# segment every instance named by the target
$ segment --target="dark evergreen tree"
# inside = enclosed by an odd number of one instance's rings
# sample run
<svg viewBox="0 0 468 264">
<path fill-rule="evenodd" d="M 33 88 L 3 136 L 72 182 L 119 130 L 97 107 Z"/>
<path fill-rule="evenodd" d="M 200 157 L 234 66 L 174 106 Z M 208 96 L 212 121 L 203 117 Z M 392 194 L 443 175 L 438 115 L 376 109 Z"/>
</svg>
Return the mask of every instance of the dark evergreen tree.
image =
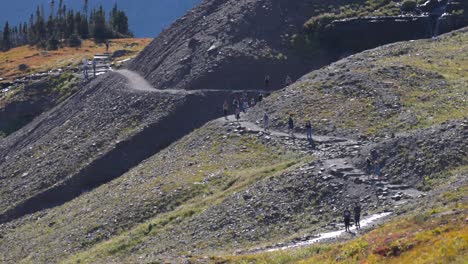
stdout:
<svg viewBox="0 0 468 264">
<path fill-rule="evenodd" d="M 115 20 L 115 25 L 114 27 L 115 31 L 122 35 L 126 36 L 130 36 L 132 35 L 129 30 L 128 19 L 128 18 L 124 12 L 122 11 L 118 11 Z"/>
<path fill-rule="evenodd" d="M 76 29 L 75 22 L 75 18 L 72 10 L 69 10 L 67 16 L 66 23 L 66 27 L 65 34 L 64 38 L 68 39 L 71 35 L 75 33 Z"/>
<path fill-rule="evenodd" d="M 87 39 L 89 36 L 89 32 L 88 21 L 86 17 L 86 16 L 80 14 L 82 13 L 78 12 L 75 16 L 75 23 L 77 31 L 77 34 L 83 39 Z"/>
<path fill-rule="evenodd" d="M 3 42 L 7 42 L 8 46 L 13 47 L 26 44 L 33 45 L 55 49 L 59 47 L 61 42 L 75 46 L 79 46 L 82 39 L 94 38 L 96 42 L 103 42 L 109 38 L 118 38 L 131 36 L 128 25 L 128 18 L 124 11 L 118 9 L 118 5 L 114 5 L 110 12 L 108 19 L 102 6 L 89 12 L 89 0 L 84 0 L 83 11 L 75 13 L 72 9 L 68 10 L 63 0 L 58 0 L 58 6 L 56 6 L 57 0 L 50 0 L 50 14 L 45 15 L 43 5 L 38 5 L 35 13 L 30 16 L 28 23 L 22 23 L 15 27 L 9 26 L 8 32 L 1 31 L 1 47 L 3 48 Z M 5 33 L 9 35 L 8 40 L 3 41 Z"/>
<path fill-rule="evenodd" d="M 96 42 L 101 43 L 105 41 L 108 37 L 108 32 L 106 22 L 106 17 L 103 9 L 101 5 L 98 10 L 93 10 L 92 14 L 93 20 L 93 28 L 92 35 L 94 38 Z"/>
<path fill-rule="evenodd" d="M 41 9 L 38 7 L 36 11 L 36 20 L 34 28 L 36 39 L 35 39 L 33 44 L 38 44 L 42 46 L 45 46 L 45 42 L 47 39 L 47 31 L 44 18 L 42 14 Z"/>
<path fill-rule="evenodd" d="M 88 16 L 88 11 L 89 13 L 88 6 L 88 2 L 89 4 L 88 0 L 85 0 L 84 3 L 83 11 L 84 15 L 86 18 L 87 20 Z"/>
<path fill-rule="evenodd" d="M 2 34 L 2 38 L 1 47 L 2 51 L 8 51 L 11 47 L 12 46 L 11 39 L 11 32 L 10 27 L 8 22 L 6 22 L 6 23 L 3 30 Z"/>
</svg>

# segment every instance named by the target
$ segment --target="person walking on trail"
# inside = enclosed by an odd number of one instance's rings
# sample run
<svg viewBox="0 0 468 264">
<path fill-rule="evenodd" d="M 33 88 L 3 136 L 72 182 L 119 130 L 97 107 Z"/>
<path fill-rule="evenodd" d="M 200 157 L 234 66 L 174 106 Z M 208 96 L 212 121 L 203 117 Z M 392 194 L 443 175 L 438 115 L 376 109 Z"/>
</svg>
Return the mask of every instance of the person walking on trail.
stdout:
<svg viewBox="0 0 468 264">
<path fill-rule="evenodd" d="M 269 117 L 267 113 L 265 111 L 264 117 L 263 115 L 263 120 L 264 130 L 265 132 L 269 131 Z"/>
<path fill-rule="evenodd" d="M 448 2 L 447 0 L 430 0 L 422 4 L 421 7 L 425 12 L 428 12 L 428 27 L 429 37 L 434 38 L 438 35 L 439 31 L 440 19 L 444 13 L 445 13 Z"/>
<path fill-rule="evenodd" d="M 288 74 L 285 81 L 285 85 L 288 86 L 292 84 L 292 80 L 290 76 Z"/>
<path fill-rule="evenodd" d="M 96 77 L 96 69 L 97 63 L 96 59 L 93 59 L 92 63 L 93 67 L 93 76 Z"/>
<path fill-rule="evenodd" d="M 232 104 L 232 105 L 234 108 L 235 109 L 237 107 L 239 107 L 239 100 L 236 98 L 234 98 Z"/>
<path fill-rule="evenodd" d="M 350 226 L 351 216 L 351 212 L 347 209 L 346 208 L 343 214 L 344 219 L 345 229 L 346 232 L 350 232 Z"/>
<path fill-rule="evenodd" d="M 264 80 L 265 86 L 265 90 L 268 90 L 270 85 L 270 76 L 268 75 L 266 75 Z"/>
<path fill-rule="evenodd" d="M 255 98 L 253 96 L 250 101 L 250 107 L 254 107 L 256 104 Z"/>
<path fill-rule="evenodd" d="M 85 79 L 88 80 L 89 77 L 88 72 L 88 59 L 84 59 L 83 62 L 83 74 Z"/>
<path fill-rule="evenodd" d="M 227 100 L 225 100 L 223 106 L 223 111 L 224 117 L 227 121 L 228 119 L 228 115 L 229 105 Z"/>
<path fill-rule="evenodd" d="M 293 138 L 294 136 L 294 121 L 292 117 L 292 115 L 290 115 L 288 121 L 288 127 L 289 133 Z"/>
<path fill-rule="evenodd" d="M 311 141 L 313 140 L 312 135 L 312 126 L 310 121 L 307 121 L 305 127 L 306 128 L 307 140 Z"/>
<path fill-rule="evenodd" d="M 244 113 L 246 113 L 249 107 L 249 104 L 246 98 L 243 102 L 243 107 Z"/>
<path fill-rule="evenodd" d="M 356 227 L 356 229 L 360 229 L 361 228 L 360 225 L 361 210 L 361 206 L 356 201 L 354 208 L 354 219 Z"/>
<path fill-rule="evenodd" d="M 378 180 L 382 179 L 381 178 L 381 169 L 380 164 L 378 160 L 377 159 L 374 163 L 374 172 L 377 179 Z"/>
<path fill-rule="evenodd" d="M 368 179 L 370 179 L 372 175 L 373 171 L 373 167 L 371 159 L 368 156 L 366 159 L 366 170 L 368 177 Z"/>
<path fill-rule="evenodd" d="M 261 92 L 258 97 L 258 103 L 261 103 L 263 99 L 263 95 Z"/>
<path fill-rule="evenodd" d="M 108 40 L 107 40 L 105 44 L 106 46 L 106 53 L 110 52 L 109 51 L 110 44 Z"/>
<path fill-rule="evenodd" d="M 238 105 L 235 109 L 235 116 L 237 121 L 239 122 L 240 118 L 240 112 L 241 114 L 240 108 Z"/>
</svg>

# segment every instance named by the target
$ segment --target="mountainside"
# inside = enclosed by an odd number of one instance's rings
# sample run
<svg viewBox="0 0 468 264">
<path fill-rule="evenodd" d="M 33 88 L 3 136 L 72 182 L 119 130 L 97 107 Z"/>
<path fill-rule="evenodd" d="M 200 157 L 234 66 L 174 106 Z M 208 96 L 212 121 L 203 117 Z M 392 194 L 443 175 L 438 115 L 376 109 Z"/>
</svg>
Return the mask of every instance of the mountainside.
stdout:
<svg viewBox="0 0 468 264">
<path fill-rule="evenodd" d="M 454 119 L 464 119 L 468 110 L 466 104 L 467 68 L 466 28 L 454 33 L 451 37 L 427 42 L 415 42 L 399 43 L 363 52 L 358 56 L 352 56 L 306 75 L 294 84 L 267 98 L 262 109 L 256 109 L 252 117 L 260 120 L 265 110 L 273 117 L 272 125 L 279 127 L 285 126 L 287 115 L 292 113 L 300 122 L 311 121 L 317 132 L 336 135 L 371 136 L 384 136 L 426 127 Z M 433 49 L 434 53 L 426 52 Z"/>
<path fill-rule="evenodd" d="M 291 41 L 323 1 L 251 0 L 205 0 L 162 33 L 123 69 L 107 73 L 74 90 L 54 107 L 0 141 L 0 263 L 271 263 L 318 262 L 399 262 L 399 252 L 414 254 L 413 248 L 423 245 L 426 250 L 432 238 L 416 236 L 415 222 L 431 219 L 443 226 L 438 230 L 431 224 L 421 224 L 421 230 L 445 235 L 448 229 L 466 230 L 466 222 L 449 211 L 466 216 L 466 198 L 461 194 L 467 185 L 467 129 L 468 27 L 431 39 L 399 42 L 358 53 L 329 64 L 345 53 L 318 46 L 312 54 L 298 48 Z M 407 223 L 404 229 L 421 239 L 413 244 L 397 244 L 399 237 L 373 239 L 372 234 L 389 231 L 386 227 L 364 235 L 378 224 L 392 221 Z M 364 229 L 353 233 L 341 232 L 343 211 L 357 202 L 362 205 Z M 222 117 L 223 101 L 228 101 L 230 115 L 234 112 L 232 102 L 241 96 L 256 101 L 238 121 L 232 116 Z M 367 242 L 350 241 L 344 252 L 339 245 L 306 249 L 288 257 L 290 247 L 302 247 L 317 242 L 331 242 L 352 239 L 357 235 Z M 457 233 L 446 243 L 457 264 L 466 256 L 466 240 Z M 313 140 L 306 138 L 304 124 L 311 120 L 314 133 Z M 270 116 L 270 131 L 265 131 L 262 121 L 265 113 Z M 439 252 L 432 258 L 443 263 L 448 257 Z M 290 114 L 296 125 L 291 132 L 287 128 Z M 284 88 L 287 74 L 297 80 Z M 265 75 L 272 77 L 269 85 L 264 84 Z M 440 213 L 443 220 L 430 218 Z M 366 163 L 367 158 L 373 161 L 370 169 Z M 319 12 L 334 9 L 333 4 Z M 265 98 L 256 102 L 261 93 Z"/>
<path fill-rule="evenodd" d="M 231 1 L 212 1 L 205 1 L 178 20 L 168 29 L 159 36 L 133 61 L 130 68 L 139 72 L 156 87 L 163 89 L 169 87 L 187 89 L 247 89 L 258 90 L 264 88 L 263 80 L 266 75 L 271 76 L 271 88 L 275 89 L 283 87 L 286 76 L 290 75 L 294 79 L 311 70 L 327 63 L 335 58 L 328 54 L 319 54 L 311 60 L 306 58 L 291 48 L 290 40 L 293 34 L 301 30 L 303 24 L 308 18 L 310 11 L 313 7 L 311 3 L 321 1 L 261 1 L 253 0 Z"/>
<path fill-rule="evenodd" d="M 226 1 L 206 0 L 179 19 L 168 29 L 161 33 L 131 64 L 130 68 L 138 72 L 157 88 L 204 89 L 251 89 L 256 90 L 264 88 L 264 77 L 268 75 L 271 79 L 269 88 L 276 89 L 283 87 L 288 75 L 294 80 L 308 72 L 354 52 L 393 42 L 426 37 L 427 25 L 427 17 L 415 17 L 411 14 L 391 17 L 383 17 L 389 24 L 377 24 L 379 16 L 365 19 L 356 25 L 345 25 L 345 29 L 339 29 L 331 34 L 335 38 L 315 39 L 307 34 L 320 34 L 307 27 L 312 14 L 329 14 L 326 12 L 340 12 L 349 8 L 347 1 L 335 1 L 326 5 L 320 0 L 289 1 L 285 0 L 273 1 L 269 0 L 261 1 L 256 0 Z M 379 3 L 358 0 L 349 5 L 377 11 L 390 2 L 394 13 L 399 14 L 398 1 L 379 1 Z M 443 33 L 468 25 L 468 19 L 458 19 L 443 27 Z M 341 49 L 334 48 L 334 44 L 350 41 L 359 48 Z M 363 38 L 367 35 L 379 35 L 379 29 L 390 33 L 379 37 L 381 41 L 373 41 L 371 37 Z M 460 9 L 461 15 L 468 12 L 463 5 Z M 328 21 L 340 20 L 340 16 L 332 17 Z M 410 27 L 412 32 L 405 32 Z M 367 11 L 370 16 L 375 14 Z"/>
<path fill-rule="evenodd" d="M 274 94 L 251 110 L 252 114 L 239 124 L 221 119 L 211 122 L 140 164 L 117 179 L 88 192 L 65 204 L 4 223 L 1 229 L 3 262 L 23 261 L 53 262 L 58 260 L 71 263 L 108 263 L 161 261 L 178 262 L 196 256 L 228 254 L 239 251 L 271 246 L 283 241 L 296 241 L 310 238 L 315 232 L 338 229 L 340 212 L 353 201 L 361 201 L 367 214 L 385 211 L 409 212 L 417 202 L 425 203 L 423 192 L 437 187 L 437 181 L 457 177 L 457 186 L 466 186 L 466 121 L 461 120 L 434 126 L 426 130 L 411 129 L 393 139 L 377 138 L 357 140 L 333 137 L 316 137 L 317 148 L 313 148 L 300 135 L 295 140 L 279 132 L 265 134 L 255 124 L 255 114 L 263 109 L 276 113 L 285 113 L 289 110 L 282 98 L 289 101 L 298 86 L 305 101 L 294 101 L 297 108 L 301 109 L 315 100 L 307 94 L 316 89 L 315 81 L 309 81 L 310 76 L 331 76 L 340 80 L 350 73 L 345 70 L 337 72 L 336 69 L 354 67 L 359 60 L 359 71 L 388 68 L 399 74 L 406 74 L 407 67 L 395 68 L 385 62 L 397 60 L 419 63 L 415 60 L 406 60 L 414 53 L 400 53 L 395 51 L 411 49 L 440 62 L 433 66 L 432 71 L 448 70 L 443 58 L 451 58 L 453 52 L 466 49 L 467 29 L 434 40 L 395 44 L 359 54 L 312 73 L 286 89 Z M 373 148 L 384 158 L 391 152 L 391 159 L 384 159 L 383 171 L 388 181 L 375 190 L 363 170 L 364 159 Z M 83 95 L 97 89 L 104 83 L 115 82 L 123 77 L 114 74 L 93 84 Z M 320 86 L 324 90 L 323 99 L 339 100 L 343 96 L 332 87 Z M 121 88 L 109 94 L 125 92 L 141 99 L 138 104 L 161 99 L 151 98 L 149 93 L 134 94 Z M 458 74 L 448 75 L 451 81 L 466 82 L 466 71 L 455 69 Z M 456 169 L 463 171 L 457 176 L 441 176 L 439 172 Z M 426 79 L 416 78 L 411 87 L 419 87 L 427 84 Z M 418 93 L 422 100 L 432 92 L 428 89 Z M 456 65 L 462 69 L 467 66 L 466 59 L 461 59 Z M 331 111 L 343 104 L 323 104 Z M 377 95 L 388 88 L 373 85 Z M 440 91 L 450 91 L 450 85 L 438 87 Z M 400 174 L 409 168 L 414 169 L 414 173 Z M 419 190 L 405 185 L 426 186 Z M 132 119 L 124 116 L 116 124 Z M 455 48 L 439 49 L 453 44 Z M 416 138 L 418 144 L 407 144 Z M 377 57 L 369 57 L 369 53 L 377 53 Z M 367 120 L 356 119 L 365 125 Z M 364 75 L 363 80 L 374 80 Z M 102 133 L 115 130 L 103 129 Z M 277 122 L 275 130 L 281 128 Z"/>
</svg>

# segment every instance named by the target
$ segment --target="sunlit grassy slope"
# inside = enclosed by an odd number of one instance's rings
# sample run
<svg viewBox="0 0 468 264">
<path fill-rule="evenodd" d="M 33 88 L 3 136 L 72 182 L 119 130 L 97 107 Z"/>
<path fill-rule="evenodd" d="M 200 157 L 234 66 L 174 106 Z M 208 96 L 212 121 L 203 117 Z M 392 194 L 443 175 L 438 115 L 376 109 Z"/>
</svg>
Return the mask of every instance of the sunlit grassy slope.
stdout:
<svg viewBox="0 0 468 264">
<path fill-rule="evenodd" d="M 87 40 L 82 43 L 82 48 L 71 48 L 67 47 L 54 51 L 44 51 L 35 47 L 25 46 L 18 47 L 6 52 L 0 52 L 0 78 L 11 79 L 21 75 L 63 67 L 80 63 L 85 58 L 92 58 L 93 54 L 106 52 L 105 45 L 96 45 L 93 41 Z M 129 51 L 127 55 L 117 59 L 121 60 L 133 56 L 143 49 L 152 39 L 140 39 L 130 38 L 128 39 L 119 39 L 111 40 L 110 53 L 119 50 L 124 50 Z M 25 64 L 29 66 L 28 71 L 20 71 L 18 65 Z"/>
</svg>

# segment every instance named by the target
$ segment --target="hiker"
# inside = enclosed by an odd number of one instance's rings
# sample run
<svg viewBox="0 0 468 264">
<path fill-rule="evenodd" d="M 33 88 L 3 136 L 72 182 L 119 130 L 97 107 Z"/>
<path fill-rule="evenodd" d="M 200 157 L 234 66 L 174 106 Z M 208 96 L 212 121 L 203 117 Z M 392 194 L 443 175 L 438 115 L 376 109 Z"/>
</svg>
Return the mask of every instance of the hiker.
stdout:
<svg viewBox="0 0 468 264">
<path fill-rule="evenodd" d="M 97 63 L 96 59 L 93 59 L 92 63 L 93 67 L 93 76 L 96 77 L 96 69 Z"/>
<path fill-rule="evenodd" d="M 253 96 L 250 101 L 250 107 L 254 107 L 256 103 L 255 99 Z"/>
<path fill-rule="evenodd" d="M 263 94 L 261 92 L 258 97 L 258 103 L 262 102 L 263 98 Z"/>
<path fill-rule="evenodd" d="M 312 126 L 310 121 L 307 121 L 305 127 L 306 129 L 307 139 L 310 141 L 314 140 L 312 138 Z"/>
<path fill-rule="evenodd" d="M 288 86 L 292 84 L 292 80 L 290 76 L 288 74 L 285 81 L 285 85 Z"/>
<path fill-rule="evenodd" d="M 244 104 L 244 99 L 242 98 L 240 98 L 239 103 L 240 111 L 244 113 L 245 113 Z"/>
<path fill-rule="evenodd" d="M 288 124 L 288 128 L 289 132 L 293 138 L 294 136 L 294 122 L 291 114 L 289 117 Z"/>
<path fill-rule="evenodd" d="M 380 181 L 381 177 L 381 169 L 380 164 L 378 160 L 377 159 L 374 163 L 374 173 L 378 180 L 379 179 Z"/>
<path fill-rule="evenodd" d="M 229 101 L 225 100 L 223 106 L 223 113 L 226 120 L 228 120 L 228 113 L 229 107 L 228 102 Z"/>
<path fill-rule="evenodd" d="M 268 90 L 269 89 L 270 81 L 270 76 L 268 75 L 266 75 L 264 80 L 265 84 L 265 90 Z"/>
<path fill-rule="evenodd" d="M 248 110 L 249 106 L 249 104 L 247 100 L 248 99 L 245 99 L 243 105 L 244 103 L 244 113 Z"/>
<path fill-rule="evenodd" d="M 110 44 L 108 40 L 107 40 L 105 44 L 106 46 L 106 53 L 110 52 L 109 51 Z"/>
<path fill-rule="evenodd" d="M 239 100 L 236 98 L 234 98 L 232 104 L 232 105 L 234 108 L 239 107 Z"/>
<path fill-rule="evenodd" d="M 240 111 L 241 113 L 240 108 L 239 106 L 236 106 L 235 111 L 235 116 L 237 121 L 239 122 L 240 118 Z"/>
<path fill-rule="evenodd" d="M 266 133 L 269 129 L 269 117 L 267 113 L 265 112 L 264 116 L 263 117 L 264 130 Z"/>
<path fill-rule="evenodd" d="M 356 229 L 360 229 L 360 227 L 361 229 L 360 224 L 361 208 L 359 204 L 357 202 L 355 203 L 354 212 L 354 219 L 356 227 Z"/>
<path fill-rule="evenodd" d="M 435 0 L 430 0 L 421 5 L 422 9 L 429 13 L 428 18 L 428 25 L 429 37 L 434 38 L 438 35 L 440 20 L 441 17 L 445 12 L 447 4 L 447 0 L 441 0 L 443 1 Z"/>
<path fill-rule="evenodd" d="M 351 212 L 347 209 L 346 208 L 343 215 L 344 219 L 345 227 L 346 232 L 350 232 L 350 226 L 351 216 Z"/>
<path fill-rule="evenodd" d="M 83 61 L 83 71 L 84 77 L 87 81 L 89 77 L 88 74 L 88 61 L 89 60 L 85 59 Z"/>
<path fill-rule="evenodd" d="M 366 159 L 366 171 L 369 176 L 369 179 L 372 174 L 373 168 L 371 159 L 368 156 Z"/>
</svg>

